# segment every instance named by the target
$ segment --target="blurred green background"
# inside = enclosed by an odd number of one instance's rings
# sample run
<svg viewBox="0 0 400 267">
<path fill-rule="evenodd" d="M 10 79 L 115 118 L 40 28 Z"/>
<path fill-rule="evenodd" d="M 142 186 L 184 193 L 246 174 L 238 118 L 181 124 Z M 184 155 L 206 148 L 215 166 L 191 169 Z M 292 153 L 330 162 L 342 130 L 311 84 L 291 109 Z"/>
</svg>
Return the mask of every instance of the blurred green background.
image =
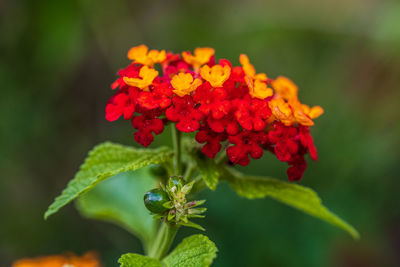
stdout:
<svg viewBox="0 0 400 267">
<path fill-rule="evenodd" d="M 47 221 L 42 220 L 44 211 L 72 177 L 88 151 L 97 143 L 107 140 L 133 145 L 133 128 L 125 121 L 110 123 L 104 119 L 105 102 L 113 94 L 109 86 L 114 80 L 116 71 L 129 63 L 125 56 L 129 47 L 143 43 L 153 48 L 177 51 L 191 50 L 197 46 L 210 46 L 216 49 L 218 58 L 226 57 L 237 65 L 239 53 L 247 53 L 257 69 L 273 77 L 284 75 L 290 77 L 299 85 L 301 102 L 324 107 L 326 113 L 316 121 L 313 131 L 320 159 L 317 163 L 311 162 L 301 183 L 315 189 L 328 207 L 358 228 L 363 238 L 356 243 L 345 233 L 329 225 L 269 199 L 252 201 L 241 199 L 222 183 L 215 192 L 204 192 L 208 206 L 207 218 L 201 222 L 207 229 L 206 233 L 220 250 L 215 266 L 400 266 L 400 202 L 399 198 L 400 144 L 400 2 L 376 0 L 299 0 L 195 1 L 59 0 L 2 0 L 0 4 L 0 138 L 0 266 L 9 266 L 14 259 L 71 251 L 79 254 L 89 250 L 97 250 L 106 266 L 117 266 L 116 261 L 121 253 L 141 251 L 140 242 L 123 230 L 106 223 L 82 219 L 71 204 Z M 286 180 L 286 165 L 268 154 L 242 170 L 248 173 L 272 176 Z M 170 138 L 167 134 L 157 138 L 155 145 L 168 144 Z M 185 230 L 179 233 L 177 240 L 197 231 Z"/>
</svg>

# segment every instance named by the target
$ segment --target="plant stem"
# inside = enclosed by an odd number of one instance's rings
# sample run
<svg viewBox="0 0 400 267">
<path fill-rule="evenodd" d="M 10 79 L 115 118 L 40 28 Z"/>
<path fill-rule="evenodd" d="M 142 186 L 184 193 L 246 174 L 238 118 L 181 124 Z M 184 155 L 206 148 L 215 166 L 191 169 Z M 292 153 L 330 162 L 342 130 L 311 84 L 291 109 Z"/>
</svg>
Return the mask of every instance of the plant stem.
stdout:
<svg viewBox="0 0 400 267">
<path fill-rule="evenodd" d="M 173 225 L 167 224 L 169 223 L 162 222 L 162 223 L 159 229 L 157 236 L 153 245 L 149 253 L 149 256 L 156 259 L 161 260 L 168 252 L 171 246 L 176 234 L 179 227 L 180 226 Z"/>
<path fill-rule="evenodd" d="M 186 170 L 183 176 L 183 180 L 186 182 L 188 182 L 192 180 L 193 175 L 195 171 L 195 167 L 194 164 L 189 163 L 189 165 L 188 165 Z"/>
<path fill-rule="evenodd" d="M 176 129 L 175 124 L 173 124 L 171 125 L 172 129 L 172 135 L 174 150 L 174 161 L 175 175 L 181 175 L 182 169 L 181 147 L 181 132 Z"/>
<path fill-rule="evenodd" d="M 156 237 L 149 251 L 148 256 L 160 260 L 167 254 L 171 246 L 176 234 L 179 227 L 178 225 L 172 225 L 163 221 L 160 226 Z M 174 148 L 174 175 L 182 175 L 182 161 L 181 134 L 176 128 L 174 123 L 171 126 L 173 146 Z"/>
<path fill-rule="evenodd" d="M 224 164 L 227 160 L 228 158 L 226 153 L 224 153 L 224 151 L 220 153 L 215 160 L 215 161 L 217 165 Z"/>
</svg>

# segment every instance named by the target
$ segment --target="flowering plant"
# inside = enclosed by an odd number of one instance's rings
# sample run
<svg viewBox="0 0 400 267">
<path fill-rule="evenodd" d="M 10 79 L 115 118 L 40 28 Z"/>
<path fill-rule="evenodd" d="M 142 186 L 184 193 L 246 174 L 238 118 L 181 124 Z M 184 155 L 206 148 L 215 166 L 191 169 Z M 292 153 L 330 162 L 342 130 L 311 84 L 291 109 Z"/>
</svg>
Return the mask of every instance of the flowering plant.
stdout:
<svg viewBox="0 0 400 267">
<path fill-rule="evenodd" d="M 237 164 L 244 166 L 249 164 L 250 158 L 257 159 L 261 158 L 265 150 L 270 151 L 280 160 L 288 164 L 287 174 L 289 181 L 301 180 L 307 165 L 305 155 L 309 153 L 312 160 L 317 160 L 317 153 L 310 131 L 315 119 L 324 112 L 320 106 L 309 107 L 298 100 L 298 87 L 289 79 L 282 76 L 273 79 L 262 73 L 258 73 L 245 54 L 239 56 L 240 66 L 234 66 L 226 59 L 215 60 L 213 48 L 197 48 L 192 52 L 177 54 L 163 50 L 149 50 L 147 46 L 141 45 L 130 49 L 127 56 L 133 63 L 118 72 L 119 77 L 110 87 L 117 92 L 109 99 L 105 109 L 105 116 L 108 121 L 114 121 L 122 117 L 126 120 L 130 120 L 135 131 L 133 138 L 146 149 L 137 149 L 107 142 L 94 148 L 77 174 L 46 212 L 46 218 L 74 199 L 79 211 L 86 217 L 105 220 L 122 226 L 142 240 L 146 256 L 129 253 L 122 256 L 119 261 L 122 266 L 141 266 L 146 263 L 156 266 L 209 266 L 215 257 L 217 248 L 205 235 L 196 235 L 186 238 L 168 255 L 172 242 L 179 227 L 186 226 L 204 230 L 200 225 L 192 222 L 192 218 L 203 218 L 206 208 L 200 207 L 205 200 L 194 200 L 195 193 L 206 188 L 214 190 L 220 181 L 228 182 L 239 195 L 250 199 L 268 197 L 275 199 L 346 230 L 354 237 L 359 238 L 356 230 L 324 207 L 315 192 L 306 187 L 272 178 L 252 177 L 240 173 L 232 167 Z M 162 133 L 167 125 L 171 125 L 174 149 L 163 147 L 154 149 L 146 148 L 155 140 L 154 136 Z M 149 211 L 153 215 L 154 221 L 149 216 Z"/>
</svg>

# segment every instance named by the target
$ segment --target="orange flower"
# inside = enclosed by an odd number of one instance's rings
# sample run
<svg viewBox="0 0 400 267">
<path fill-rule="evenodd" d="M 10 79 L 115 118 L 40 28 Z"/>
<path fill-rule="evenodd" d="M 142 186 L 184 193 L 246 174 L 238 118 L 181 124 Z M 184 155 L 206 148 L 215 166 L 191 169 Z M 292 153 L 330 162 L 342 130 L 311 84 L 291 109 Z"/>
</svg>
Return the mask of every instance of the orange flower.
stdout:
<svg viewBox="0 0 400 267">
<path fill-rule="evenodd" d="M 130 86 L 137 87 L 145 91 L 148 91 L 147 87 L 152 84 L 153 80 L 158 76 L 158 72 L 154 69 L 147 66 L 143 66 L 140 70 L 139 74 L 140 78 L 135 78 L 123 77 L 124 82 Z"/>
<path fill-rule="evenodd" d="M 319 106 L 315 106 L 311 108 L 308 105 L 302 104 L 296 99 L 293 99 L 289 100 L 289 103 L 292 107 L 294 111 L 294 116 L 296 119 L 296 121 L 302 125 L 307 126 L 313 126 L 314 124 L 315 123 L 311 120 L 317 118 L 321 115 L 323 114 L 324 110 Z"/>
<path fill-rule="evenodd" d="M 152 67 L 153 65 L 157 63 L 161 63 L 166 60 L 166 54 L 165 50 L 157 51 L 159 50 L 151 50 L 149 51 L 148 47 L 145 45 L 139 45 L 141 46 L 137 46 L 133 47 L 129 50 L 127 55 L 129 59 L 134 61 L 134 62 Z"/>
<path fill-rule="evenodd" d="M 278 78 L 273 81 L 272 80 L 272 85 L 278 97 L 281 97 L 286 100 L 295 99 L 297 99 L 298 89 L 298 87 L 289 79 L 283 76 L 279 76 Z"/>
<path fill-rule="evenodd" d="M 249 94 L 254 98 L 264 99 L 268 97 L 273 95 L 273 90 L 270 88 L 268 88 L 266 83 L 260 80 L 254 80 L 254 81 L 249 77 L 245 77 L 246 84 L 248 85 L 249 89 Z"/>
<path fill-rule="evenodd" d="M 268 97 L 273 95 L 273 92 L 271 88 L 268 88 L 266 83 L 267 79 L 268 79 L 266 74 L 262 73 L 256 74 L 256 71 L 254 67 L 250 62 L 248 57 L 244 54 L 240 54 L 239 60 L 246 75 L 245 78 L 246 83 L 249 88 L 249 94 L 254 98 L 264 99 Z"/>
<path fill-rule="evenodd" d="M 210 68 L 207 64 L 200 69 L 200 73 L 201 77 L 207 81 L 214 87 L 222 87 L 225 81 L 229 78 L 231 71 L 231 70 L 230 66 L 226 65 L 223 66 L 219 65 L 215 65 Z"/>
<path fill-rule="evenodd" d="M 284 125 L 289 126 L 295 123 L 298 123 L 304 126 L 313 126 L 314 124 L 313 119 L 318 117 L 324 113 L 323 109 L 319 106 L 315 106 L 311 108 L 307 105 L 301 103 L 298 99 L 298 87 L 289 79 L 280 75 L 276 80 L 272 81 L 272 84 L 274 88 L 276 93 L 275 98 L 270 103 L 270 107 L 273 113 L 277 119 L 281 120 Z M 290 109 L 290 113 L 288 109 L 288 108 Z M 286 112 L 281 112 L 284 110 Z M 291 115 L 289 117 L 289 112 Z"/>
<path fill-rule="evenodd" d="M 12 267 L 65 267 L 69 266 L 78 267 L 100 267 L 101 265 L 96 255 L 92 252 L 88 252 L 81 257 L 76 256 L 72 254 L 63 256 L 59 255 L 46 256 L 28 259 L 19 260 L 13 263 Z"/>
<path fill-rule="evenodd" d="M 181 97 L 188 95 L 193 91 L 197 89 L 196 88 L 202 84 L 201 80 L 196 78 L 195 81 L 190 73 L 178 73 L 180 74 L 174 76 L 171 81 L 171 84 L 175 90 L 173 90 L 174 93 Z"/>
<path fill-rule="evenodd" d="M 281 98 L 277 98 L 273 99 L 269 102 L 269 106 L 273 115 L 280 121 L 285 125 L 288 126 L 292 125 L 295 120 L 295 119 L 293 115 L 292 110 L 288 103 L 287 103 Z"/>
<path fill-rule="evenodd" d="M 210 58 L 214 55 L 215 51 L 213 48 L 205 47 L 201 48 L 196 48 L 194 51 L 194 55 L 187 51 L 182 53 L 182 56 L 185 62 L 191 65 L 193 65 L 195 72 L 198 72 L 199 68 L 203 65 L 209 62 Z"/>
</svg>

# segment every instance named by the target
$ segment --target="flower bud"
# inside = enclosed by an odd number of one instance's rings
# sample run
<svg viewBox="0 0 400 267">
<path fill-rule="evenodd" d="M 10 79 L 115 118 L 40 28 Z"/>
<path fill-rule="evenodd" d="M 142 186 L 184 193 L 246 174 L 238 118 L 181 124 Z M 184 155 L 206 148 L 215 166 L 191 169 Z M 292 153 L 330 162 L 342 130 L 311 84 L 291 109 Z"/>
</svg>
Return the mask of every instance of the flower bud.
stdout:
<svg viewBox="0 0 400 267">
<path fill-rule="evenodd" d="M 158 188 L 157 189 L 153 189 L 147 192 L 144 196 L 144 203 L 147 209 L 153 213 L 159 214 L 164 212 L 168 210 L 163 204 L 171 200 L 169 198 L 168 193 Z"/>
</svg>

